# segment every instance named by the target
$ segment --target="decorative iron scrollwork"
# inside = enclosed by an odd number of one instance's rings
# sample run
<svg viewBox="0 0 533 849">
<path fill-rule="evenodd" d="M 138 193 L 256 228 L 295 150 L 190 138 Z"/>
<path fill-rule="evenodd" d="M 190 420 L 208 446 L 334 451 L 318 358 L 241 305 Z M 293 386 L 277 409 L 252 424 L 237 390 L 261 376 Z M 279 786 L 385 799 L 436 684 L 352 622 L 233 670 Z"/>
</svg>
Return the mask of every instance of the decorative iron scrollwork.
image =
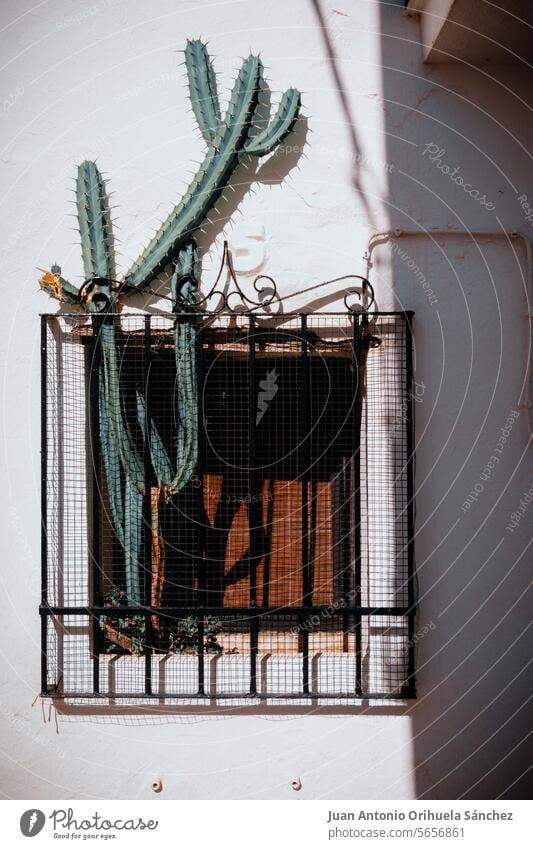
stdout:
<svg viewBox="0 0 533 849">
<path fill-rule="evenodd" d="M 358 275 L 349 275 L 343 278 L 337 280 L 355 278 L 362 280 L 362 286 L 355 289 L 345 294 L 344 301 L 346 308 L 350 313 L 364 313 L 369 312 L 375 302 L 375 295 L 373 287 L 367 279 Z M 358 303 L 352 303 L 351 300 L 355 295 L 361 299 Z M 371 297 L 367 303 L 368 292 Z"/>
<path fill-rule="evenodd" d="M 254 291 L 257 295 L 257 300 L 247 294 L 240 285 L 235 271 L 227 241 L 224 241 L 223 253 L 219 270 L 216 278 L 209 292 L 205 297 L 197 299 L 195 307 L 215 315 L 225 311 L 236 314 L 249 313 L 259 308 L 266 312 L 271 312 L 275 315 L 275 310 L 271 309 L 274 305 L 281 305 L 275 280 L 270 275 L 260 274 L 255 277 L 252 284 Z M 227 285 L 220 285 L 225 269 L 230 277 Z M 262 285 L 262 281 L 267 281 L 266 285 Z"/>
<path fill-rule="evenodd" d="M 334 283 L 350 280 L 360 280 L 363 284 L 345 293 L 343 300 L 347 311 L 352 314 L 369 312 L 375 302 L 374 290 L 369 280 L 357 274 L 350 274 L 327 280 L 297 292 L 293 292 L 283 297 L 279 296 L 276 282 L 272 276 L 264 274 L 257 275 L 252 282 L 253 291 L 258 294 L 256 299 L 245 292 L 239 282 L 233 265 L 231 252 L 225 240 L 220 267 L 215 280 L 208 294 L 196 300 L 195 309 L 215 315 L 225 312 L 240 314 L 255 313 L 258 309 L 276 316 L 284 311 L 282 305 L 285 300 Z M 227 285 L 220 285 L 225 270 L 230 278 Z M 233 287 L 228 289 L 228 284 Z M 354 298 L 359 298 L 354 303 Z"/>
</svg>

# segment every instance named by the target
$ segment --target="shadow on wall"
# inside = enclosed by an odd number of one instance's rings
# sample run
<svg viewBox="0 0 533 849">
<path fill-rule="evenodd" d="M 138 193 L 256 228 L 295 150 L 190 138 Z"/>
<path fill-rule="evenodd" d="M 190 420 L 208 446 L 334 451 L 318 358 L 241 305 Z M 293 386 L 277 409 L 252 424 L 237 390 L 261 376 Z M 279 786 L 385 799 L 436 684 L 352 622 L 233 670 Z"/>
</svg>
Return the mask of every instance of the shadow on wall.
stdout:
<svg viewBox="0 0 533 849">
<path fill-rule="evenodd" d="M 415 308 L 415 381 L 428 388 L 424 403 L 414 406 L 417 419 L 417 518 L 416 545 L 419 604 L 416 632 L 424 632 L 417 645 L 417 700 L 410 709 L 415 786 L 417 798 L 528 798 L 528 737 L 527 646 L 524 637 L 528 616 L 523 597 L 528 583 L 527 557 L 519 540 L 506 534 L 507 508 L 499 500 L 520 462 L 526 475 L 527 445 L 521 420 L 513 434 L 515 454 L 502 478 L 474 518 L 460 510 L 465 495 L 475 484 L 520 393 L 516 362 L 524 362 L 515 338 L 524 327 L 523 259 L 500 238 L 496 248 L 470 239 L 468 230 L 499 231 L 498 213 L 508 217 L 513 208 L 489 208 L 513 185 L 497 171 L 507 168 L 516 140 L 505 130 L 519 106 L 514 93 L 525 95 L 525 83 L 519 67 L 474 69 L 457 63 L 432 66 L 422 64 L 418 19 L 403 16 L 403 1 L 380 3 L 383 80 L 383 109 L 389 184 L 390 220 L 384 227 L 428 230 L 439 227 L 466 230 L 466 237 L 406 240 L 407 254 L 390 251 L 396 308 Z M 448 152 L 450 168 L 458 164 L 480 194 L 468 196 L 427 160 L 424 150 L 431 143 Z M 491 262 L 508 250 L 506 287 L 516 284 L 516 295 L 497 301 L 502 281 L 491 280 Z M 430 269 L 442 268 L 442 279 L 430 280 L 436 300 L 431 301 L 421 278 L 424 256 Z M 376 252 L 371 281 L 379 281 L 380 261 L 388 256 L 383 245 Z M 509 491 L 509 510 L 521 498 L 516 477 Z"/>
</svg>

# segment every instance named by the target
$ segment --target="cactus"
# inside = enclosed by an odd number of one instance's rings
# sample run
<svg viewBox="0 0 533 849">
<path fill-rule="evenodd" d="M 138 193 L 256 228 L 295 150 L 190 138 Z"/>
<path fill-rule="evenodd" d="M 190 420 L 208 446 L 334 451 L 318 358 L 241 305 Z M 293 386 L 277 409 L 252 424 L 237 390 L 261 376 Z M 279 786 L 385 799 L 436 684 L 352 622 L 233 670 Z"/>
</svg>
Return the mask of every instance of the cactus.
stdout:
<svg viewBox="0 0 533 849">
<path fill-rule="evenodd" d="M 139 555 L 141 546 L 142 492 L 144 482 L 143 465 L 133 442 L 124 414 L 120 392 L 115 323 L 108 320 L 94 327 L 103 354 L 99 377 L 99 434 L 112 518 L 116 535 L 124 551 L 127 601 L 132 605 L 141 604 Z M 107 311 L 115 305 L 112 284 L 114 265 L 112 250 L 112 232 L 104 183 L 95 163 L 86 161 L 79 166 L 76 190 L 76 200 L 85 276 L 94 283 L 89 306 L 93 312 Z M 125 472 L 124 483 L 121 468 Z"/>
<path fill-rule="evenodd" d="M 62 302 L 82 305 L 95 316 L 93 324 L 102 355 L 99 379 L 100 439 L 113 523 L 117 537 L 125 552 L 127 600 L 131 604 L 140 604 L 139 555 L 141 540 L 142 503 L 145 487 L 144 466 L 127 419 L 120 384 L 117 327 L 114 316 L 121 295 L 127 297 L 142 291 L 168 264 L 174 264 L 171 292 L 175 315 L 174 336 L 178 394 L 178 431 L 175 463 L 170 459 L 154 424 L 150 422 L 150 451 L 153 470 L 168 499 L 183 488 L 192 476 L 197 460 L 198 405 L 195 370 L 195 330 L 193 321 L 180 313 L 194 311 L 200 272 L 198 252 L 192 236 L 207 220 L 237 166 L 246 156 L 263 156 L 273 151 L 293 128 L 299 114 L 300 94 L 296 89 L 288 89 L 282 96 L 276 113 L 266 128 L 259 129 L 259 115 L 264 89 L 263 68 L 259 57 L 251 55 L 244 60 L 236 78 L 225 115 L 221 115 L 214 70 L 205 45 L 199 39 L 187 42 L 185 58 L 192 108 L 207 148 L 203 161 L 185 194 L 120 283 L 115 280 L 112 227 L 104 181 L 95 163 L 86 160 L 79 166 L 76 184 L 76 199 L 85 281 L 79 290 L 62 276 L 60 267 L 55 264 L 41 275 L 39 283 L 44 292 Z M 146 428 L 144 399 L 137 393 L 137 420 L 144 434 Z"/>
</svg>

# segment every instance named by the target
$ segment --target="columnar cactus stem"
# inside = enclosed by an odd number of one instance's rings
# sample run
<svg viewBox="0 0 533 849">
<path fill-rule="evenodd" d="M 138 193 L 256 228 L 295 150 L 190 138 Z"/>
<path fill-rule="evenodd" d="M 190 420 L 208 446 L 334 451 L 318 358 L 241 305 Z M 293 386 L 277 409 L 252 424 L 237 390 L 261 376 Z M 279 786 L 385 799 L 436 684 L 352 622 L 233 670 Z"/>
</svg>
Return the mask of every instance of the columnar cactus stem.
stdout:
<svg viewBox="0 0 533 849">
<path fill-rule="evenodd" d="M 112 280 L 114 276 L 114 263 L 112 255 L 111 239 L 112 235 L 105 187 L 103 179 L 95 163 L 90 161 L 85 161 L 79 166 L 76 184 L 76 201 L 84 270 L 86 279 L 100 278 Z"/>
<path fill-rule="evenodd" d="M 86 297 L 90 312 L 99 312 L 113 308 L 116 304 L 111 284 L 115 275 L 115 267 L 113 255 L 112 232 L 107 196 L 103 179 L 95 163 L 90 161 L 84 161 L 78 168 L 76 187 L 76 203 L 84 269 L 87 291 L 82 294 L 82 299 Z"/>
<path fill-rule="evenodd" d="M 102 323 L 95 324 L 102 353 L 102 363 L 99 385 L 100 440 L 112 517 L 116 535 L 124 551 L 127 601 L 132 605 L 141 604 L 140 569 L 141 526 L 144 480 L 144 467 L 133 440 L 123 408 L 119 379 L 118 355 L 115 322 L 107 319 Z M 88 299 L 89 308 L 93 313 L 107 311 L 115 306 L 112 285 L 114 273 L 111 225 L 104 182 L 95 163 L 86 161 L 79 166 L 76 189 L 76 198 L 86 284 L 90 295 Z"/>
<path fill-rule="evenodd" d="M 118 540 L 124 551 L 125 567 L 126 595 L 129 603 L 133 605 L 141 604 L 140 578 L 139 578 L 143 497 L 127 475 L 124 479 L 120 457 L 111 433 L 102 373 L 100 379 L 99 406 L 100 430 L 100 439 L 107 489 L 114 529 Z"/>
<path fill-rule="evenodd" d="M 216 89 L 216 80 L 206 48 L 201 42 L 193 41 L 187 44 L 185 54 L 192 105 L 201 131 L 208 145 L 205 157 L 184 196 L 167 218 L 144 251 L 127 272 L 128 293 L 145 288 L 175 257 L 179 249 L 209 217 L 209 213 L 228 184 L 234 170 L 246 154 L 261 156 L 273 151 L 293 128 L 299 112 L 300 96 L 298 90 L 290 89 L 284 93 L 276 114 L 269 126 L 254 138 L 251 134 L 257 114 L 263 83 L 263 67 L 259 58 L 252 55 L 245 59 L 236 79 L 225 116 L 221 120 Z"/>
<path fill-rule="evenodd" d="M 150 445 L 152 465 L 159 484 L 165 493 L 167 498 L 179 492 L 189 481 L 195 469 L 198 457 L 198 405 L 196 377 L 195 327 L 190 317 L 180 317 L 180 311 L 193 310 L 196 298 L 198 258 L 196 246 L 189 243 L 180 251 L 171 283 L 171 289 L 176 316 L 174 328 L 174 343 L 176 370 L 178 420 L 176 472 L 173 471 L 173 465 L 153 423 L 151 424 Z M 138 420 L 144 432 L 145 407 L 142 396 L 137 393 Z"/>
<path fill-rule="evenodd" d="M 199 127 L 205 140 L 209 144 L 214 140 L 220 127 L 221 119 L 221 112 L 218 97 L 215 73 L 205 45 L 199 39 L 188 43 L 185 53 L 185 60 L 189 83 L 190 96 L 193 109 Z"/>
</svg>

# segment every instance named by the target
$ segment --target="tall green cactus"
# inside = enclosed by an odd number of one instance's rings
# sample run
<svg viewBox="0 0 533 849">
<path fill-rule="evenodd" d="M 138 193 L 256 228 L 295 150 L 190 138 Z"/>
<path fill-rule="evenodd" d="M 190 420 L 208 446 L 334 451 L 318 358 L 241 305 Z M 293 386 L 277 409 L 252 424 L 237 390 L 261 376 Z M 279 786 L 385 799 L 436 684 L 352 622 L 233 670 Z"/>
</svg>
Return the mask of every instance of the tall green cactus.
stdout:
<svg viewBox="0 0 533 849">
<path fill-rule="evenodd" d="M 131 605 L 141 604 L 139 556 L 141 544 L 142 492 L 144 484 L 143 465 L 135 446 L 124 413 L 120 386 L 115 322 L 108 318 L 98 324 L 94 318 L 94 329 L 98 334 L 96 342 L 101 347 L 102 361 L 99 377 L 99 435 L 113 524 L 117 538 L 124 550 L 126 590 L 128 601 Z M 79 166 L 76 187 L 76 201 L 85 277 L 92 282 L 89 304 L 92 313 L 105 312 L 114 306 L 112 283 L 114 275 L 114 262 L 112 248 L 112 230 L 104 182 L 95 163 L 86 161 Z"/>
<path fill-rule="evenodd" d="M 76 197 L 85 281 L 79 290 L 61 275 L 61 268 L 56 264 L 39 279 L 41 288 L 57 300 L 86 307 L 94 316 L 94 326 L 102 354 L 99 380 L 100 440 L 112 517 L 117 537 L 125 553 L 127 598 L 130 604 L 141 604 L 139 561 L 143 494 L 145 489 L 144 466 L 127 419 L 120 383 L 117 326 L 113 313 L 117 310 L 119 294 L 125 297 L 141 292 L 168 264 L 174 264 L 171 291 L 175 316 L 174 339 L 178 394 L 178 431 L 175 463 L 170 459 L 154 424 L 150 423 L 150 449 L 153 469 L 159 484 L 169 497 L 181 490 L 191 478 L 197 461 L 198 405 L 196 390 L 195 329 L 192 319 L 180 314 L 194 310 L 200 273 L 198 252 L 192 236 L 209 218 L 210 212 L 226 188 L 237 165 L 248 155 L 263 156 L 273 151 L 293 128 L 299 114 L 300 94 L 296 89 L 288 89 L 282 96 L 277 111 L 266 128 L 260 130 L 259 123 L 264 89 L 263 68 L 259 57 L 251 55 L 245 59 L 235 81 L 226 112 L 222 118 L 218 97 L 215 73 L 205 45 L 199 39 L 187 42 L 185 57 L 192 107 L 207 148 L 204 159 L 185 194 L 120 283 L 115 280 L 112 228 L 104 182 L 95 162 L 85 161 L 78 167 Z M 137 421 L 144 433 L 146 428 L 144 399 L 137 393 Z"/>
</svg>

